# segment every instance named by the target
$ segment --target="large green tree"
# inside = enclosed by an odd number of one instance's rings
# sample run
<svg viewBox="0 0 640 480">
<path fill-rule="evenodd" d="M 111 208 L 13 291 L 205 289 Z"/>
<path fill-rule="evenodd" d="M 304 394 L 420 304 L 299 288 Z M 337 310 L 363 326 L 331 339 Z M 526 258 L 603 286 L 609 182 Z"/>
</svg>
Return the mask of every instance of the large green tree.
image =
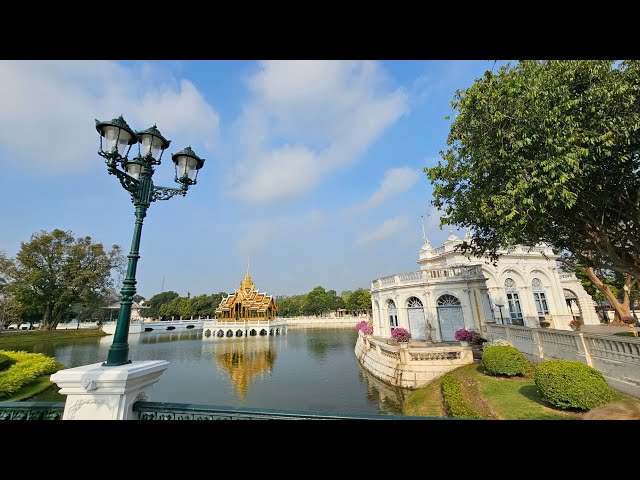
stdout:
<svg viewBox="0 0 640 480">
<path fill-rule="evenodd" d="M 326 293 L 325 289 L 321 286 L 317 286 L 310 292 L 306 296 L 306 298 L 303 304 L 303 313 L 306 315 L 314 315 L 316 316 L 321 314 L 328 310 L 326 303 Z"/>
<path fill-rule="evenodd" d="M 114 245 L 108 252 L 101 243 L 94 243 L 90 237 L 74 238 L 73 233 L 56 229 L 51 232 L 42 231 L 32 235 L 28 242 L 22 242 L 15 259 L 10 259 L 3 255 L 0 259 L 0 271 L 7 283 L 4 289 L 5 293 L 12 296 L 28 311 L 42 318 L 42 328 L 49 330 L 56 328 L 57 324 L 71 314 L 73 304 L 92 304 L 113 284 L 112 271 L 123 267 L 124 260 L 119 247 Z"/>
<path fill-rule="evenodd" d="M 448 149 L 440 153 L 443 160 L 434 167 L 424 169 L 434 186 L 432 204 L 442 212 L 441 223 L 473 228 L 472 241 L 463 243 L 462 250 L 478 255 L 487 254 L 496 259 L 499 249 L 515 244 L 534 245 L 538 243 L 550 244 L 562 252 L 570 252 L 571 262 L 589 272 L 600 268 L 619 272 L 640 279 L 640 61 L 523 61 L 513 66 L 507 65 L 494 72 L 488 71 L 468 89 L 457 91 L 452 102 L 455 115 L 447 140 Z M 603 293 L 610 299 L 612 294 L 602 287 Z"/>
<path fill-rule="evenodd" d="M 166 292 L 162 292 L 151 297 L 148 302 L 144 304 L 150 308 L 140 310 L 140 315 L 145 318 L 157 318 L 161 316 L 160 310 L 163 305 L 170 302 L 175 298 L 179 297 L 179 293 L 172 291 L 168 291 Z"/>
<path fill-rule="evenodd" d="M 364 313 L 368 313 L 371 309 L 371 300 L 370 291 L 360 288 L 352 293 L 348 298 L 348 300 L 346 303 L 346 308 L 355 314 Z"/>
<path fill-rule="evenodd" d="M 276 304 L 278 308 L 279 312 L 279 316 L 284 317 L 292 317 L 299 316 L 303 314 L 303 306 L 306 299 L 306 294 L 301 295 L 285 296 L 279 296 L 275 298 Z"/>
</svg>

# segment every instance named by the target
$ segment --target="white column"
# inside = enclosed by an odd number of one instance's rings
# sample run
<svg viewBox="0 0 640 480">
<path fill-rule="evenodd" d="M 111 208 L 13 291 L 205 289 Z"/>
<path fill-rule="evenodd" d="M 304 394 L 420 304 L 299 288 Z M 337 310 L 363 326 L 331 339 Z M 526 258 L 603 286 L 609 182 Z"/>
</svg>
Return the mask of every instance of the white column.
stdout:
<svg viewBox="0 0 640 480">
<path fill-rule="evenodd" d="M 79 367 L 62 370 L 51 375 L 51 381 L 55 382 L 61 388 L 60 393 L 67 396 L 62 420 L 122 420 L 137 419 L 137 413 L 133 412 L 132 407 L 136 401 L 148 399 L 153 384 L 154 384 L 169 366 L 169 362 L 162 360 L 158 361 L 135 361 L 126 365 L 111 367 L 103 367 L 101 362 Z"/>
<path fill-rule="evenodd" d="M 477 316 L 474 310 L 474 305 L 472 300 L 471 291 L 467 283 L 467 287 L 462 290 L 467 294 L 467 303 L 469 307 L 469 314 L 470 314 L 469 318 L 470 320 L 468 328 L 473 329 L 479 329 L 479 323 L 480 319 L 475 320 Z"/>
</svg>

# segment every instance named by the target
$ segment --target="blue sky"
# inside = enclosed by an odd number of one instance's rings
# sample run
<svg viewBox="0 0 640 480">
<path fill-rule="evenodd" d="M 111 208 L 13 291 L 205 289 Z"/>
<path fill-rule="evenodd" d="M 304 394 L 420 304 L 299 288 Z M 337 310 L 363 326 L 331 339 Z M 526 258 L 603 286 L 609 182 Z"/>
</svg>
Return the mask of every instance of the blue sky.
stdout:
<svg viewBox="0 0 640 480">
<path fill-rule="evenodd" d="M 154 125 L 172 142 L 153 178 L 156 185 L 175 186 L 170 154 L 189 145 L 207 162 L 187 196 L 151 204 L 144 224 L 137 275 L 138 292 L 147 298 L 165 289 L 184 295 L 231 291 L 242 281 L 249 256 L 251 273 L 257 287 L 280 296 L 305 293 L 318 285 L 339 291 L 367 287 L 372 279 L 399 272 L 417 270 L 416 260 L 422 240 L 421 215 L 432 245 L 441 243 L 449 233 L 438 228 L 438 216 L 429 205 L 432 189 L 422 169 L 435 164 L 446 144 L 451 108 L 449 103 L 456 89 L 464 89 L 494 65 L 494 61 L 0 61 L 0 197 L 3 207 L 0 219 L 0 249 L 12 257 L 34 232 L 59 228 L 129 251 L 134 218 L 129 196 L 96 153 L 99 144 L 94 119 L 109 120 L 122 114 L 132 128 L 139 131 Z"/>
</svg>

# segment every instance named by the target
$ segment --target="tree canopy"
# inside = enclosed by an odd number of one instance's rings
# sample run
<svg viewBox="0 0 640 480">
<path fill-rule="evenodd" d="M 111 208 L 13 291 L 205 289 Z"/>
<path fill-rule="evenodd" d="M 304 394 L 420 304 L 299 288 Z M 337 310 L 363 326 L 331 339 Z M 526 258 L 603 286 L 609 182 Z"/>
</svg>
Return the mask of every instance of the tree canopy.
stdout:
<svg viewBox="0 0 640 480">
<path fill-rule="evenodd" d="M 213 317 L 214 313 L 222 298 L 222 293 L 212 294 L 208 295 L 204 294 L 193 297 L 182 297 L 177 293 L 173 291 L 168 291 L 154 295 L 144 304 L 150 308 L 140 310 L 140 315 L 148 318 L 177 319 L 185 319 L 201 317 Z"/>
<path fill-rule="evenodd" d="M 74 305 L 92 305 L 108 291 L 113 282 L 112 274 L 115 269 L 121 269 L 124 262 L 119 246 L 115 245 L 107 252 L 101 243 L 94 243 L 90 237 L 74 238 L 73 233 L 56 229 L 51 232 L 42 231 L 32 235 L 28 242 L 22 242 L 14 260 L 0 255 L 0 275 L 7 281 L 2 292 L 12 297 L 22 306 L 22 316 L 30 318 L 42 318 L 42 329 L 55 329 L 58 323 L 72 314 Z"/>
<path fill-rule="evenodd" d="M 515 65 L 502 66 L 496 73 L 488 71 L 468 89 L 457 91 L 451 104 L 456 114 L 447 139 L 448 149 L 441 152 L 442 162 L 424 170 L 434 185 L 432 204 L 442 211 L 441 223 L 473 228 L 472 243 L 463 243 L 462 250 L 478 255 L 487 254 L 496 259 L 498 249 L 517 244 L 530 245 L 546 243 L 571 254 L 575 264 L 615 271 L 640 279 L 640 61 L 523 61 Z"/>
<path fill-rule="evenodd" d="M 158 318 L 160 315 L 160 309 L 163 305 L 168 303 L 174 299 L 179 297 L 179 293 L 172 291 L 165 291 L 167 292 L 162 292 L 151 297 L 144 305 L 150 308 L 140 309 L 140 316 L 148 318 Z"/>
</svg>

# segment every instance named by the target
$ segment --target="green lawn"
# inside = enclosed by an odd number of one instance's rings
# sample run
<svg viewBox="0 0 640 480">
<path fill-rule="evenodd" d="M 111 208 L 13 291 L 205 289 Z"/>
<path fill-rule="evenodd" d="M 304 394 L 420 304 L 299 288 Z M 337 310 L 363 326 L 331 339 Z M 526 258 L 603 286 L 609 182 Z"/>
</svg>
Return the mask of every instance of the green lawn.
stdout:
<svg viewBox="0 0 640 480">
<path fill-rule="evenodd" d="M 455 370 L 451 374 L 455 376 L 461 381 L 466 400 L 487 419 L 528 420 L 561 420 L 581 419 L 585 413 L 559 410 L 546 405 L 541 398 L 534 383 L 533 378 L 514 377 L 510 378 L 494 377 L 482 373 L 482 367 L 478 362 Z M 427 386 L 414 390 L 405 401 L 403 411 L 405 415 L 442 417 L 446 416 L 442 404 L 440 382 L 436 380 Z M 616 391 L 613 403 L 629 401 L 631 397 Z"/>
<path fill-rule="evenodd" d="M 76 330 L 59 330 L 47 331 L 43 330 L 29 331 L 7 331 L 3 330 L 0 334 L 0 349 L 6 348 L 11 350 L 13 345 L 21 345 L 50 340 L 87 337 L 99 337 L 107 335 L 101 329 L 78 329 Z"/>
<path fill-rule="evenodd" d="M 51 387 L 55 384 L 49 380 L 51 375 L 44 375 L 39 377 L 33 382 L 23 387 L 12 395 L 11 396 L 3 397 L 0 401 L 17 402 L 27 400 L 34 396 L 43 392 Z"/>
<path fill-rule="evenodd" d="M 439 417 L 445 417 L 441 394 L 440 393 L 441 384 L 440 379 L 436 379 L 425 387 L 415 390 L 405 401 L 403 409 L 405 415 L 414 416 Z"/>
</svg>

